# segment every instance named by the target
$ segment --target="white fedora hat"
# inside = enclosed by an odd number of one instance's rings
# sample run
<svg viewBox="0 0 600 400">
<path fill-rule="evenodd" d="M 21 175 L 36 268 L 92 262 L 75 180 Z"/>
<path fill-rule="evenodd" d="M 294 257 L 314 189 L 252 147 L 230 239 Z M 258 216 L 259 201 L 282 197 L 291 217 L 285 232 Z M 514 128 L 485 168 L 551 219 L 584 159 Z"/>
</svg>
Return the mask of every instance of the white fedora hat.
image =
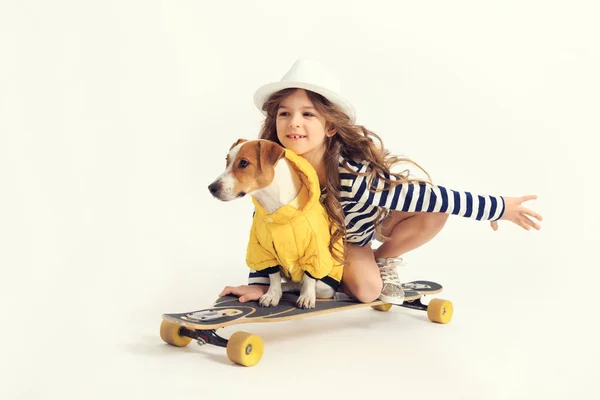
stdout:
<svg viewBox="0 0 600 400">
<path fill-rule="evenodd" d="M 262 108 L 264 104 L 272 94 L 284 89 L 291 88 L 299 88 L 315 92 L 323 96 L 336 105 L 348 116 L 353 124 L 355 121 L 355 110 L 351 103 L 345 99 L 340 93 L 341 86 L 338 80 L 332 73 L 319 63 L 311 60 L 299 59 L 294 64 L 288 72 L 277 82 L 273 82 L 262 86 L 254 93 L 254 102 L 257 108 L 266 115 Z"/>
</svg>

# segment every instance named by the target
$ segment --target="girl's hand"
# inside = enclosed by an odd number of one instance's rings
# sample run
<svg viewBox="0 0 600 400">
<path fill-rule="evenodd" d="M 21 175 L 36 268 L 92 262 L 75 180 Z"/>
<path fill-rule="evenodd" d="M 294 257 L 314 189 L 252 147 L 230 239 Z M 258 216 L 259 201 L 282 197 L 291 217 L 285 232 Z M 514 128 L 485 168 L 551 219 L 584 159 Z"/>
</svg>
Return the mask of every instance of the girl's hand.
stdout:
<svg viewBox="0 0 600 400">
<path fill-rule="evenodd" d="M 259 300 L 261 296 L 265 294 L 270 286 L 264 285 L 242 285 L 236 287 L 226 286 L 223 290 L 219 295 L 219 297 L 231 294 L 239 297 L 239 302 L 244 302 L 256 300 Z"/>
<path fill-rule="evenodd" d="M 529 200 L 534 200 L 538 197 L 534 195 L 527 195 L 529 196 L 517 197 L 504 197 L 505 205 L 505 211 L 500 219 L 510 221 L 518 225 L 527 230 L 529 230 L 533 227 L 537 230 L 541 229 L 540 225 L 528 217 L 532 217 L 542 222 L 542 216 L 535 212 L 522 206 L 522 203 Z M 495 232 L 498 228 L 497 221 L 491 222 L 491 227 Z"/>
</svg>

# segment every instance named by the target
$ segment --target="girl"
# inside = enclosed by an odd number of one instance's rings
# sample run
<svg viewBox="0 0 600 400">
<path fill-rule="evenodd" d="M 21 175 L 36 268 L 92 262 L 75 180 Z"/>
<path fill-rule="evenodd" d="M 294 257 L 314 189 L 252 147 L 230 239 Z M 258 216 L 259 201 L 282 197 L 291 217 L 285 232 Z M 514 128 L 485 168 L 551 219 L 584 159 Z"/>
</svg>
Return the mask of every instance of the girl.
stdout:
<svg viewBox="0 0 600 400">
<path fill-rule="evenodd" d="M 339 84 L 332 74 L 316 62 L 299 59 L 280 81 L 262 86 L 254 95 L 255 104 L 266 116 L 260 135 L 261 139 L 274 141 L 304 157 L 316 170 L 322 190 L 321 200 L 332 221 L 332 235 L 330 248 L 333 252 L 333 244 L 342 236 L 346 245 L 344 254 L 334 254 L 335 258 L 344 264 L 341 290 L 362 302 L 370 302 L 377 299 L 394 304 L 402 304 L 404 296 L 396 266 L 403 264 L 402 255 L 426 243 L 439 233 L 450 214 L 474 219 L 491 221 L 492 228 L 497 231 L 499 219 L 510 221 L 526 229 L 540 229 L 540 225 L 529 217 L 542 221 L 541 215 L 524 207 L 521 203 L 537 198 L 531 195 L 518 198 L 486 196 L 457 191 L 434 185 L 426 172 L 428 180 L 412 179 L 408 172 L 392 172 L 392 167 L 400 162 L 407 162 L 421 168 L 413 162 L 390 155 L 377 135 L 362 126 L 354 124 L 355 117 L 352 105 L 339 94 Z M 267 291 L 269 278 L 259 273 L 251 272 L 248 285 L 224 288 L 220 295 L 232 294 L 238 296 L 241 302 L 259 299 Z M 384 243 L 374 251 L 370 244 L 374 237 Z"/>
</svg>

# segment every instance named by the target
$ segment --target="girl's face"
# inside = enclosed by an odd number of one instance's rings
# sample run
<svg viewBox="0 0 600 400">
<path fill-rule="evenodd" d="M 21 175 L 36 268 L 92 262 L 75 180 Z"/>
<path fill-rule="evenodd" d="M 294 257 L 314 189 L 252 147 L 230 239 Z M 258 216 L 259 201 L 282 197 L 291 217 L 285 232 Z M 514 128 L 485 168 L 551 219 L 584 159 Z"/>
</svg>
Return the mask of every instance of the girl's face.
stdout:
<svg viewBox="0 0 600 400">
<path fill-rule="evenodd" d="M 325 140 L 327 136 L 325 119 L 321 116 L 309 99 L 305 90 L 301 89 L 297 89 L 281 101 L 277 112 L 276 125 L 277 136 L 282 145 L 308 160 L 313 166 L 321 163 L 326 147 Z"/>
</svg>

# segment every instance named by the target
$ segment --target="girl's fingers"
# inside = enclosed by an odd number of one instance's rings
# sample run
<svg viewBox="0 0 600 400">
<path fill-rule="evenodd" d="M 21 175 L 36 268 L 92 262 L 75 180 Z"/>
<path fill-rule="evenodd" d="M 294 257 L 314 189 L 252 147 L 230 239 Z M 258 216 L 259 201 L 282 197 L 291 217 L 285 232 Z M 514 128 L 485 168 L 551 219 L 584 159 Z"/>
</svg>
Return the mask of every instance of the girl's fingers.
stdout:
<svg viewBox="0 0 600 400">
<path fill-rule="evenodd" d="M 243 293 L 241 293 L 238 287 L 233 287 L 227 286 L 227 287 L 223 289 L 223 290 L 219 296 L 224 296 L 230 294 L 237 296 L 238 296 Z"/>
<path fill-rule="evenodd" d="M 227 294 L 231 293 L 231 287 L 227 286 L 228 287 L 225 287 L 219 295 L 219 297 L 225 296 Z"/>
<path fill-rule="evenodd" d="M 521 212 L 532 217 L 536 218 L 538 221 L 542 221 L 542 216 L 539 214 L 531 210 L 524 207 L 523 206 Z"/>
<path fill-rule="evenodd" d="M 496 231 L 498 230 L 498 223 L 496 221 L 492 221 L 490 224 L 493 230 Z"/>
<path fill-rule="evenodd" d="M 520 226 L 529 231 L 531 229 L 530 222 L 529 224 L 530 220 L 526 217 L 522 217 L 518 220 Z"/>
<path fill-rule="evenodd" d="M 524 215 L 521 216 L 522 220 L 528 225 L 538 230 L 541 228 L 540 225 L 526 216 Z"/>
<path fill-rule="evenodd" d="M 239 298 L 239 301 L 242 302 L 257 300 L 260 298 L 260 295 L 256 295 L 252 293 L 249 293 L 245 294 Z"/>
</svg>

